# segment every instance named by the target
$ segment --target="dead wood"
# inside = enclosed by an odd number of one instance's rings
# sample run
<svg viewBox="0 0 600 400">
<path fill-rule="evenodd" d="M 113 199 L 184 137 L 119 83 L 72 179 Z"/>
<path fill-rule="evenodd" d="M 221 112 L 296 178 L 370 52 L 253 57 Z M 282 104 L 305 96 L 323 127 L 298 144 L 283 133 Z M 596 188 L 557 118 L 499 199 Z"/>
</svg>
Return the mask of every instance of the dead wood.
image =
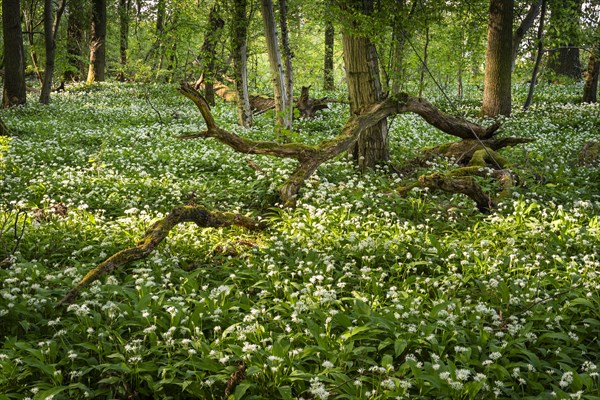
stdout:
<svg viewBox="0 0 600 400">
<path fill-rule="evenodd" d="M 588 141 L 584 145 L 579 155 L 579 165 L 594 165 L 600 162 L 600 142 Z"/>
<path fill-rule="evenodd" d="M 299 189 L 305 180 L 309 178 L 321 164 L 342 153 L 355 143 L 362 132 L 378 123 L 383 119 L 395 114 L 413 112 L 418 113 L 428 122 L 448 134 L 467 139 L 486 138 L 492 138 L 497 132 L 499 125 L 495 124 L 487 128 L 443 113 L 426 101 L 403 94 L 398 98 L 390 98 L 363 108 L 349 119 L 337 137 L 322 142 L 315 146 L 311 146 L 299 143 L 288 143 L 282 144 L 275 142 L 250 140 L 224 130 L 218 127 L 204 97 L 189 85 L 184 83 L 178 90 L 195 103 L 206 122 L 207 130 L 194 134 L 178 136 L 187 139 L 205 137 L 213 137 L 228 145 L 237 151 L 248 154 L 262 154 L 299 160 L 298 166 L 279 190 L 281 200 L 284 207 L 294 207 Z"/>
<path fill-rule="evenodd" d="M 311 99 L 309 96 L 309 91 L 310 87 L 303 86 L 301 89 L 301 95 L 296 102 L 296 108 L 299 110 L 301 118 L 311 119 L 315 117 L 317 112 L 324 109 L 328 108 L 328 104 L 330 101 L 325 97 L 321 99 Z"/>
<path fill-rule="evenodd" d="M 263 229 L 262 225 L 250 218 L 239 214 L 211 211 L 199 206 L 188 206 L 177 207 L 164 218 L 154 223 L 146 232 L 143 238 L 133 247 L 118 252 L 108 258 L 94 269 L 90 270 L 70 292 L 60 301 L 59 305 L 72 303 L 80 292 L 103 275 L 112 271 L 117 268 L 146 257 L 164 240 L 176 225 L 186 222 L 194 222 L 197 226 L 205 228 L 212 227 L 225 227 L 235 225 L 244 227 L 252 230 Z"/>
</svg>

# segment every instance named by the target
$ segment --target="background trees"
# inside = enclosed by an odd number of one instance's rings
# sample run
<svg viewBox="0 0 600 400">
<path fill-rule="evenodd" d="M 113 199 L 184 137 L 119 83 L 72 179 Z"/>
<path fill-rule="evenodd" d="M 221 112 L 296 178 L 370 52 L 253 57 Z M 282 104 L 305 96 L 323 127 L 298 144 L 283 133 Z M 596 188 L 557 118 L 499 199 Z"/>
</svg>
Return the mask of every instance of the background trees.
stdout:
<svg viewBox="0 0 600 400">
<path fill-rule="evenodd" d="M 26 41 L 15 36 L 19 23 L 4 28 L 4 51 L 11 54 L 4 60 L 7 77 L 13 75 L 15 55 L 22 54 L 19 69 L 37 75 L 40 84 L 51 80 L 42 78 L 42 74 L 61 76 L 67 83 L 87 77 L 88 82 L 110 79 L 142 81 L 195 81 L 204 72 L 205 86 L 210 100 L 212 81 L 230 84 L 238 94 L 240 125 L 251 125 L 248 94 L 257 93 L 279 98 L 271 77 L 269 51 L 279 48 L 281 61 L 274 61 L 283 77 L 281 111 L 275 114 L 285 128 L 290 126 L 292 100 L 299 97 L 301 87 L 312 85 L 313 89 L 349 91 L 349 103 L 361 104 L 347 85 L 353 86 L 355 79 L 347 68 L 356 68 L 347 62 L 354 59 L 350 37 L 368 40 L 367 62 L 373 70 L 369 83 L 375 90 L 374 98 L 403 91 L 433 97 L 441 94 L 474 95 L 481 99 L 483 113 L 490 115 L 510 113 L 508 88 L 513 83 L 522 84 L 530 79 L 535 59 L 541 0 L 515 0 L 513 17 L 504 6 L 512 3 L 486 0 L 433 2 L 411 0 L 343 2 L 343 10 L 335 2 L 288 0 L 213 0 L 197 2 L 186 0 L 114 0 L 66 0 L 62 22 L 57 17 L 61 2 L 55 2 L 50 19 L 39 1 L 23 0 L 21 19 L 16 0 L 5 0 L 3 22 L 21 20 Z M 598 2 L 575 0 L 564 2 L 550 0 L 543 34 L 547 39 L 538 70 L 550 80 L 589 78 L 586 93 L 597 86 L 593 78 L 595 59 L 588 50 L 597 46 L 593 32 L 597 31 Z M 265 41 L 265 22 L 261 8 L 269 3 L 273 11 L 269 18 L 269 40 Z M 501 10 L 493 13 L 495 24 L 488 43 L 486 35 L 491 10 Z M 506 73 L 505 60 L 510 46 L 512 73 Z M 53 29 L 43 29 L 45 20 L 54 22 Z M 51 37 L 44 44 L 44 31 L 55 32 Z M 487 82 L 484 86 L 484 66 L 489 66 Z M 6 90 L 20 81 L 12 78 Z M 49 90 L 47 86 L 41 99 L 47 99 Z M 386 159 L 383 153 L 374 158 Z M 56 69 L 52 71 L 54 53 Z"/>
</svg>

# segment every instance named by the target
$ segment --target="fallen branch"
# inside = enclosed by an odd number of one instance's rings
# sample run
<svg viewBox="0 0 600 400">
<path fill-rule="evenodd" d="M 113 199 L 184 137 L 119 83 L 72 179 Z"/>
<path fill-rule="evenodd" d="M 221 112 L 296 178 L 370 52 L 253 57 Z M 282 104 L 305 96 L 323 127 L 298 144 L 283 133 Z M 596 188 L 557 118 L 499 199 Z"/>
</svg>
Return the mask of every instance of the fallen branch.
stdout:
<svg viewBox="0 0 600 400">
<path fill-rule="evenodd" d="M 225 227 L 235 225 L 244 227 L 252 230 L 263 229 L 262 225 L 250 218 L 239 214 L 211 211 L 199 206 L 182 206 L 175 209 L 163 219 L 156 222 L 147 230 L 143 238 L 133 247 L 118 252 L 87 273 L 76 286 L 58 304 L 70 304 L 80 292 L 103 275 L 129 263 L 145 258 L 167 237 L 169 233 L 176 225 L 186 222 L 193 222 L 200 227 Z"/>
<path fill-rule="evenodd" d="M 179 89 L 182 94 L 194 102 L 198 108 L 207 125 L 207 130 L 196 134 L 178 136 L 185 139 L 205 137 L 213 137 L 228 145 L 237 151 L 248 154 L 262 154 L 299 160 L 299 165 L 279 190 L 281 200 L 284 207 L 291 207 L 295 205 L 298 192 L 304 181 L 310 177 L 321 164 L 331 159 L 350 148 L 358 139 L 361 133 L 391 115 L 402 113 L 414 112 L 423 117 L 426 121 L 444 132 L 461 138 L 472 139 L 482 138 L 491 139 L 497 132 L 499 125 L 495 124 L 487 128 L 462 119 L 452 117 L 443 113 L 426 101 L 422 99 L 403 94 L 396 98 L 390 98 L 362 109 L 346 123 L 337 137 L 324 141 L 315 146 L 311 146 L 299 143 L 287 143 L 283 144 L 267 141 L 255 141 L 244 138 L 224 130 L 218 127 L 212 115 L 208 104 L 202 95 L 189 85 L 184 83 Z"/>
</svg>

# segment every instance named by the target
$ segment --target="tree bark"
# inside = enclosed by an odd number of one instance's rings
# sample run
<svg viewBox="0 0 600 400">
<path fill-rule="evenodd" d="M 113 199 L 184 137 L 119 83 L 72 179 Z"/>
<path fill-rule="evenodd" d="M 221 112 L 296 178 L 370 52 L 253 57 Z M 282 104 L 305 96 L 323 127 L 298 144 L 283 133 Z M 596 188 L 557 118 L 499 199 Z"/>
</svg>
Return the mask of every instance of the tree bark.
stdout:
<svg viewBox="0 0 600 400">
<path fill-rule="evenodd" d="M 231 32 L 232 53 L 234 68 L 234 72 L 235 90 L 237 94 L 237 108 L 238 124 L 243 127 L 247 128 L 252 125 L 252 113 L 250 107 L 248 88 L 247 53 L 247 33 L 249 21 L 247 15 L 247 0 L 233 0 L 233 12 Z"/>
<path fill-rule="evenodd" d="M 206 98 L 210 105 L 215 105 L 215 99 L 214 82 L 216 74 L 216 45 L 218 42 L 221 31 L 224 25 L 224 21 L 219 14 L 219 1 L 216 1 L 211 9 L 209 13 L 207 30 L 206 30 L 203 44 L 201 50 L 201 57 L 202 73 Z"/>
<path fill-rule="evenodd" d="M 528 30 L 532 27 L 536 17 L 539 14 L 542 3 L 543 0 L 534 0 L 532 4 L 531 4 L 527 13 L 513 34 L 512 47 L 511 70 L 515 70 L 514 69 L 516 58 L 519 52 L 520 45 L 524 37 Z"/>
<path fill-rule="evenodd" d="M 362 108 L 375 103 L 382 99 L 382 95 L 377 60 L 376 49 L 367 37 L 359 36 L 345 30 L 342 38 L 346 76 L 350 101 L 350 109 L 353 114 L 359 113 Z M 387 126 L 387 121 L 383 119 L 372 127 L 361 134 L 351 151 L 353 158 L 359 167 L 363 171 L 389 159 L 389 150 Z M 370 0 L 364 0 L 354 3 L 355 11 L 368 12 L 371 5 Z M 358 28 L 358 23 L 353 21 L 354 28 Z"/>
<path fill-rule="evenodd" d="M 281 58 L 274 19 L 273 5 L 272 0 L 261 0 L 263 22 L 265 31 L 265 36 L 273 85 L 275 105 L 276 121 L 276 131 L 280 139 L 285 140 L 285 135 L 282 131 L 291 129 L 291 116 L 287 102 L 287 97 Z"/>
<path fill-rule="evenodd" d="M 45 39 L 46 61 L 43 83 L 42 84 L 40 99 L 40 104 L 48 104 L 50 100 L 50 94 L 55 66 L 56 37 L 60 23 L 61 18 L 66 4 L 66 0 L 61 0 L 58 7 L 54 21 L 53 20 L 53 5 L 52 0 L 45 0 L 44 5 L 44 33 Z"/>
<path fill-rule="evenodd" d="M 193 222 L 200 227 L 226 227 L 234 225 L 241 226 L 252 230 L 261 229 L 261 225 L 248 217 L 238 214 L 211 211 L 199 206 L 183 206 L 175 209 L 163 219 L 156 222 L 147 230 L 143 238 L 133 247 L 121 251 L 111 256 L 95 268 L 88 272 L 72 290 L 58 304 L 71 304 L 80 292 L 103 275 L 129 263 L 145 258 L 166 238 L 172 229 L 180 223 Z"/>
<path fill-rule="evenodd" d="M 591 103 L 595 103 L 597 100 L 597 94 L 598 84 L 600 72 L 600 60 L 597 59 L 600 57 L 600 47 L 596 48 L 597 49 L 592 49 L 589 58 L 587 71 L 583 94 L 583 102 Z"/>
<path fill-rule="evenodd" d="M 292 124 L 293 108 L 294 101 L 293 96 L 293 73 L 292 62 L 293 54 L 290 47 L 289 40 L 289 33 L 287 23 L 287 0 L 278 0 L 279 4 L 280 18 L 281 42 L 282 46 L 285 66 L 284 73 L 285 92 L 286 96 L 285 101 L 285 105 L 287 108 L 286 112 L 290 120 L 290 129 Z"/>
<path fill-rule="evenodd" d="M 11 132 L 10 131 L 7 127 L 2 119 L 0 117 L 0 136 L 9 136 Z"/>
<path fill-rule="evenodd" d="M 82 57 L 83 55 L 82 51 L 83 47 L 84 33 L 83 23 L 85 15 L 84 6 L 87 3 L 83 0 L 69 0 L 68 9 L 67 44 L 67 67 L 64 73 L 64 79 L 68 81 L 76 81 L 80 80 L 84 73 L 85 67 Z"/>
<path fill-rule="evenodd" d="M 24 54 L 23 40 L 20 17 L 20 0 L 2 0 L 2 7 L 3 38 L 4 48 L 4 66 L 5 70 L 2 106 L 9 107 L 26 103 L 25 65 Z"/>
<path fill-rule="evenodd" d="M 125 80 L 125 67 L 127 63 L 127 54 L 128 44 L 130 12 L 131 6 L 131 0 L 119 0 L 118 7 L 120 34 L 119 39 L 119 50 L 121 69 L 117 78 L 122 81 Z"/>
<path fill-rule="evenodd" d="M 105 81 L 106 51 L 106 33 L 107 15 L 106 0 L 92 0 L 92 19 L 90 45 L 90 63 L 88 72 L 87 83 L 90 84 L 99 81 Z"/>
<path fill-rule="evenodd" d="M 443 113 L 423 99 L 412 97 L 404 93 L 397 97 L 391 98 L 363 107 L 352 116 L 342 129 L 341 133 L 333 139 L 325 140 L 314 146 L 297 143 L 289 143 L 281 144 L 273 142 L 248 140 L 218 127 L 211 113 L 209 105 L 203 97 L 189 85 L 183 84 L 178 90 L 195 103 L 203 117 L 208 128 L 204 131 L 199 133 L 179 136 L 183 139 L 204 138 L 213 137 L 242 153 L 268 155 L 283 158 L 290 158 L 298 160 L 298 165 L 279 191 L 282 204 L 286 207 L 291 207 L 295 205 L 298 192 L 305 180 L 309 178 L 321 164 L 349 149 L 371 128 L 392 114 L 414 112 L 423 117 L 427 122 L 446 133 L 466 139 L 472 139 L 479 138 L 484 140 L 491 139 L 497 132 L 500 125 L 496 124 L 486 128 L 462 119 L 449 116 Z"/>
<path fill-rule="evenodd" d="M 537 77 L 539 68 L 543 54 L 543 38 L 544 26 L 546 10 L 546 0 L 542 0 L 541 12 L 540 19 L 537 36 L 538 44 L 537 53 L 529 89 L 528 94 L 526 101 L 524 105 L 524 110 L 527 110 L 531 104 L 533 97 L 535 86 L 537 83 Z"/>
<path fill-rule="evenodd" d="M 335 32 L 333 24 L 327 20 L 325 30 L 325 40 L 324 63 L 324 76 L 323 89 L 331 91 L 335 89 L 334 80 L 334 67 L 333 58 L 334 48 Z"/>
<path fill-rule="evenodd" d="M 482 114 L 488 116 L 495 117 L 499 115 L 510 115 L 511 111 L 511 67 L 512 45 L 512 27 L 514 0 L 491 0 L 490 4 L 485 71 Z"/>
</svg>

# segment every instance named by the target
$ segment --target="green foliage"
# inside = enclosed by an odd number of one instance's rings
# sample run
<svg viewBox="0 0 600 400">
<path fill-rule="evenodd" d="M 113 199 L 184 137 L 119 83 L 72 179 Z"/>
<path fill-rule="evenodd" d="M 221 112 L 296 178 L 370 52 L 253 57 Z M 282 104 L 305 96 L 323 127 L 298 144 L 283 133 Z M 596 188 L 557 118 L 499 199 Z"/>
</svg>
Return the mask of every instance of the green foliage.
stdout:
<svg viewBox="0 0 600 400">
<path fill-rule="evenodd" d="M 598 398 L 600 307 L 599 294 L 600 192 L 598 167 L 575 167 L 580 146 L 597 136 L 599 106 L 563 103 L 581 91 L 579 86 L 540 86 L 537 106 L 503 121 L 507 136 L 534 137 L 538 141 L 501 152 L 520 177 L 520 187 L 490 215 L 480 215 L 469 198 L 414 189 L 404 199 L 392 193 L 403 181 L 385 166 L 363 175 L 343 157 L 323 165 L 302 190 L 295 211 L 272 207 L 277 188 L 294 167 L 294 161 L 241 155 L 213 140 L 176 140 L 173 136 L 204 129 L 197 111 L 169 85 L 108 84 L 69 87 L 47 108 L 30 101 L 26 107 L 2 112 L 2 118 L 18 135 L 0 144 L 0 319 L 0 399 L 159 398 L 223 398 L 228 379 L 244 364 L 245 376 L 232 391 L 233 398 L 263 399 L 424 398 Z M 238 228 L 209 230 L 187 225 L 177 227 L 154 254 L 96 283 L 70 306 L 57 310 L 56 303 L 83 274 L 113 253 L 136 242 L 152 221 L 186 201 L 268 219 L 268 230 L 253 234 Z M 393 120 L 390 132 L 394 162 L 403 163 L 421 148 L 449 140 L 413 115 L 400 115 Z M 313 121 L 296 121 L 295 136 L 311 144 L 336 134 L 347 116 L 344 106 L 336 105 Z M 222 127 L 255 139 L 272 139 L 271 116 L 257 116 L 255 128 L 243 131 L 237 127 L 234 106 L 219 102 L 212 110 Z M 422 167 L 426 174 L 449 169 L 448 163 L 441 160 Z M 460 107 L 468 116 L 478 113 L 477 102 L 467 99 Z M 23 235 L 15 254 L 14 226 Z"/>
</svg>

